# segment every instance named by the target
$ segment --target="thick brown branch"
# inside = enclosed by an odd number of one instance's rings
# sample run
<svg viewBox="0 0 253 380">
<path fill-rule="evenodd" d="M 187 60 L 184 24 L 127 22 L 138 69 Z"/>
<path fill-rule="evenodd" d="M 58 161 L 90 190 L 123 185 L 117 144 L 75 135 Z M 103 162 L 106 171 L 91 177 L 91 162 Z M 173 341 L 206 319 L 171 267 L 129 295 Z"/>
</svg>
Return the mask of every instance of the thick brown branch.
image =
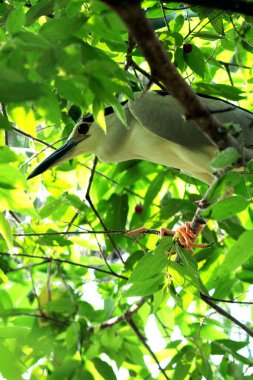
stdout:
<svg viewBox="0 0 253 380">
<path fill-rule="evenodd" d="M 152 75 L 158 80 L 162 82 L 168 91 L 178 102 L 187 118 L 194 120 L 203 131 L 218 145 L 221 150 L 231 145 L 235 146 L 240 151 L 240 147 L 236 140 L 221 132 L 222 126 L 210 112 L 206 106 L 204 106 L 191 88 L 180 75 L 175 67 L 170 61 L 167 53 L 162 46 L 155 34 L 141 7 L 141 0 L 133 0 L 129 1 L 117 0 L 101 0 L 111 7 L 119 16 L 126 25 L 130 34 L 132 35 L 150 66 Z M 244 151 L 244 156 L 246 161 L 252 158 L 252 154 L 248 151 Z"/>
<path fill-rule="evenodd" d="M 219 180 L 220 176 L 217 174 L 214 178 L 213 182 L 211 184 L 206 192 L 202 198 L 199 202 L 195 202 L 198 206 L 198 207 L 191 222 L 191 230 L 194 232 L 198 231 L 199 226 L 206 223 L 204 219 L 201 217 L 201 213 L 210 205 L 208 203 L 207 205 L 207 200 L 208 196 L 213 189 L 214 189 L 217 184 Z"/>
<path fill-rule="evenodd" d="M 110 319 L 104 322 L 100 325 L 100 328 L 103 329 L 114 326 L 114 325 L 123 321 L 127 320 L 141 308 L 145 302 L 145 298 L 141 298 L 139 302 L 133 305 L 123 314 L 116 317 Z"/>
</svg>

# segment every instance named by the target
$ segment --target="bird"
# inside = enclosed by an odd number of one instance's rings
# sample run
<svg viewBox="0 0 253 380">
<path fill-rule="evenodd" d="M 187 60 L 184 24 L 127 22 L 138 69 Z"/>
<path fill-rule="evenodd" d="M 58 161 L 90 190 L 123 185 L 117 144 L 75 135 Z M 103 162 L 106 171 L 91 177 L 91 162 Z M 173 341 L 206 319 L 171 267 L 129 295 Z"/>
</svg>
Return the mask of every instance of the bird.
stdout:
<svg viewBox="0 0 253 380">
<path fill-rule="evenodd" d="M 186 118 L 176 100 L 170 95 L 162 91 L 158 92 L 151 91 L 144 93 L 140 92 L 134 93 L 134 98 L 123 102 L 127 127 L 121 120 L 111 107 L 105 108 L 105 114 L 107 130 L 105 131 L 95 122 L 92 115 L 84 115 L 76 124 L 66 143 L 54 152 L 35 168 L 27 178 L 30 179 L 61 163 L 86 153 L 94 153 L 102 162 L 115 163 L 136 159 L 148 161 L 179 169 L 183 172 L 208 184 L 212 183 L 213 175 L 210 163 L 219 151 L 218 147 L 193 121 Z M 227 123 L 239 124 L 242 132 L 241 138 L 245 146 L 253 146 L 253 113 L 220 99 L 198 95 L 201 100 L 222 124 Z"/>
<path fill-rule="evenodd" d="M 146 91 L 135 93 L 133 98 L 122 103 L 125 115 L 126 126 L 110 106 L 105 109 L 105 116 L 107 128 L 105 132 L 94 120 L 93 116 L 89 114 L 82 117 L 76 124 L 66 143 L 54 152 L 35 168 L 27 178 L 30 179 L 61 163 L 86 153 L 93 153 L 99 160 L 109 163 L 116 163 L 136 159 L 148 161 L 179 169 L 184 173 L 209 185 L 213 179 L 213 173 L 210 164 L 219 151 L 218 146 L 197 126 L 193 120 L 187 119 L 173 96 L 163 91 Z M 253 146 L 253 114 L 248 111 L 223 100 L 203 95 L 197 95 L 222 124 L 229 123 L 240 125 L 240 141 L 246 146 Z M 195 237 L 190 233 L 188 226 L 186 233 L 191 239 L 192 244 Z"/>
</svg>

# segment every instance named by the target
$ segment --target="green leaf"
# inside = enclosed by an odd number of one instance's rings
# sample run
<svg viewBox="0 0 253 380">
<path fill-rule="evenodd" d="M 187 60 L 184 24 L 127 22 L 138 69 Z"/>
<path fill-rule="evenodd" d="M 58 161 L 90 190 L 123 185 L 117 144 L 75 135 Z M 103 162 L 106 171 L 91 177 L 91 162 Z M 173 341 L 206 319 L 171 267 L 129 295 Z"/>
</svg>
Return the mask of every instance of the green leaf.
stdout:
<svg viewBox="0 0 253 380">
<path fill-rule="evenodd" d="M 125 127 L 128 127 L 127 124 L 126 116 L 125 111 L 123 107 L 116 97 L 112 99 L 110 99 L 110 103 L 112 106 L 114 110 L 114 111 L 117 115 L 121 122 L 123 123 Z"/>
<path fill-rule="evenodd" d="M 128 210 L 128 198 L 127 194 L 113 194 L 110 198 L 107 203 L 107 213 L 105 221 L 106 226 L 110 229 L 115 229 L 124 230 L 126 225 Z"/>
<path fill-rule="evenodd" d="M 209 32 L 201 31 L 199 32 L 193 33 L 194 36 L 198 37 L 203 39 L 216 41 L 220 39 L 224 39 L 225 37 Z"/>
<path fill-rule="evenodd" d="M 38 113 L 42 116 L 47 120 L 59 125 L 60 123 L 61 118 L 61 114 L 58 100 L 54 94 L 50 93 L 48 93 L 46 97 L 44 96 L 43 96 L 36 100 L 35 105 L 36 103 Z"/>
<path fill-rule="evenodd" d="M 94 119 L 99 126 L 101 127 L 104 132 L 106 132 L 106 122 L 104 112 L 104 106 L 103 102 L 98 99 L 96 96 L 93 102 L 93 113 Z"/>
<path fill-rule="evenodd" d="M 81 27 L 85 22 L 87 18 L 82 15 L 84 14 L 81 14 L 75 17 L 64 18 L 64 17 L 52 19 L 43 25 L 40 30 L 40 34 L 45 38 L 52 42 L 63 41 L 74 35 Z"/>
<path fill-rule="evenodd" d="M 219 35 L 224 35 L 224 29 L 223 18 L 219 11 L 214 11 L 209 15 L 209 19 L 211 23 L 211 24 L 215 30 Z M 215 18 L 215 13 L 217 14 Z"/>
<path fill-rule="evenodd" d="M 165 175 L 164 172 L 160 172 L 153 180 L 148 188 L 147 192 L 145 196 L 144 206 L 144 210 L 148 210 L 154 199 L 158 194 L 161 189 L 162 186 L 165 179 Z"/>
<path fill-rule="evenodd" d="M 28 27 L 34 23 L 38 18 L 44 15 L 48 15 L 52 14 L 55 1 L 56 0 L 41 0 L 35 4 L 27 11 L 26 16 L 26 26 Z"/>
<path fill-rule="evenodd" d="M 1 114 L 0 115 L 0 129 L 11 130 L 11 126 L 7 118 Z M 1 163 L 1 159 L 0 161 Z"/>
<path fill-rule="evenodd" d="M 236 241 L 226 254 L 224 259 L 220 267 L 219 274 L 219 278 L 229 274 L 239 267 L 253 255 L 253 231 L 245 231 L 240 237 L 238 241 Z"/>
<path fill-rule="evenodd" d="M 193 87 L 196 92 L 205 94 L 211 96 L 223 97 L 223 98 L 237 101 L 244 98 L 241 94 L 244 92 L 240 89 L 229 85 L 223 84 L 213 84 L 201 82 L 194 82 Z"/>
<path fill-rule="evenodd" d="M 184 24 L 184 16 L 181 14 L 180 14 L 172 21 L 171 21 L 170 25 L 172 30 L 176 32 L 180 32 L 180 31 L 182 28 Z"/>
<path fill-rule="evenodd" d="M 9 147 L 5 146 L 0 146 L 0 163 L 3 164 L 9 164 L 9 163 L 17 161 L 18 157 Z M 1 179 L 0 181 L 1 183 Z"/>
<path fill-rule="evenodd" d="M 228 167 L 235 163 L 240 157 L 239 153 L 238 152 L 235 148 L 231 147 L 229 147 L 224 150 L 224 151 L 218 153 L 215 158 L 211 161 L 210 166 L 214 169 L 223 169 Z"/>
<path fill-rule="evenodd" d="M 10 350 L 9 349 L 2 340 L 1 338 L 0 345 L 0 351 L 1 361 L 0 372 L 6 380 L 20 380 L 22 377 L 22 372 L 23 367 L 19 360 L 17 358 L 15 354 Z"/>
<path fill-rule="evenodd" d="M 18 7 L 12 10 L 9 15 L 6 22 L 6 28 L 8 32 L 12 35 L 15 34 L 21 30 L 25 22 L 25 15 L 23 11 L 22 7 L 19 3 L 18 6 Z"/>
<path fill-rule="evenodd" d="M 12 250 L 13 246 L 13 237 L 11 228 L 8 222 L 5 218 L 3 214 L 0 211 L 0 232 L 3 237 L 5 240 L 10 250 Z"/>
<path fill-rule="evenodd" d="M 164 283 L 165 275 L 164 270 L 167 266 L 168 262 L 168 253 L 172 246 L 172 239 L 168 238 L 163 238 L 158 246 L 154 251 L 149 253 L 142 257 L 132 273 L 130 277 L 129 282 L 133 284 L 130 289 L 126 290 L 125 296 L 146 296 L 154 293 L 162 287 Z"/>
<path fill-rule="evenodd" d="M 0 338 L 9 339 L 25 339 L 26 336 L 30 333 L 31 329 L 27 327 L 23 326 L 7 326 L 0 328 Z"/>
<path fill-rule="evenodd" d="M 221 220 L 229 218 L 244 210 L 249 204 L 249 203 L 244 197 L 237 195 L 239 196 L 233 196 L 215 203 L 203 211 L 201 215 L 205 218 L 217 220 Z"/>
<path fill-rule="evenodd" d="M 226 198 L 228 194 L 228 190 L 235 187 L 238 183 L 240 183 L 242 179 L 240 173 L 233 171 L 228 171 L 230 172 L 226 172 L 223 176 L 219 178 L 218 183 L 210 191 L 207 198 L 207 201 L 211 203 L 218 200 L 219 199 Z"/>
<path fill-rule="evenodd" d="M 176 66 L 176 68 L 177 66 L 182 73 L 185 70 L 186 64 L 184 57 L 183 49 L 178 47 L 175 52 L 174 58 Z"/>
<path fill-rule="evenodd" d="M 55 84 L 57 89 L 59 93 L 64 99 L 68 100 L 76 105 L 82 106 L 82 99 L 83 95 L 81 90 L 74 81 L 63 77 L 57 77 L 56 80 Z"/>
<path fill-rule="evenodd" d="M 1 175 L 0 184 L 0 188 L 19 189 L 27 189 L 28 187 L 26 179 L 25 179 L 24 175 L 15 168 L 14 167 L 7 164 L 0 164 L 0 171 Z"/>
<path fill-rule="evenodd" d="M 41 36 L 37 34 L 35 34 L 26 30 L 20 32 L 19 33 L 15 40 L 16 43 L 19 48 L 24 49 L 29 53 L 34 52 L 39 52 L 46 51 L 52 48 L 52 46 L 46 39 Z M 45 70 L 45 66 L 44 64 L 44 68 Z"/>
<path fill-rule="evenodd" d="M 182 287 L 186 292 L 193 294 L 198 295 L 200 286 L 198 274 L 197 276 L 195 271 L 195 273 L 193 272 L 191 268 L 187 268 L 175 262 L 171 261 L 169 261 L 168 266 L 168 272 L 172 278 L 174 285 Z"/>
<path fill-rule="evenodd" d="M 124 294 L 125 297 L 136 296 L 148 296 L 153 294 L 159 290 L 164 284 L 165 276 L 165 274 L 158 274 L 153 277 L 149 279 L 134 282 L 132 285 Z"/>
<path fill-rule="evenodd" d="M 226 335 L 223 331 L 218 329 L 214 326 L 209 324 L 205 324 L 201 326 L 200 335 L 202 339 L 204 339 L 203 338 L 211 340 L 219 340 L 226 337 Z"/>
<path fill-rule="evenodd" d="M 164 238 L 159 245 L 154 251 L 147 254 L 141 259 L 132 273 L 130 277 L 129 282 L 133 282 L 146 280 L 155 276 L 163 271 L 166 267 L 168 263 L 168 256 L 166 251 L 170 249 L 171 243 L 171 239 L 167 238 Z"/>
<path fill-rule="evenodd" d="M 245 341 L 238 341 L 226 339 L 222 339 L 220 340 L 216 340 L 214 343 L 214 347 L 216 346 L 220 346 L 222 350 L 224 347 L 226 351 L 227 348 L 232 354 L 232 352 L 236 352 L 241 349 L 247 346 L 249 342 Z M 212 354 L 219 354 L 222 352 L 217 351 L 216 353 L 212 349 Z"/>
<path fill-rule="evenodd" d="M 22 214 L 29 215 L 31 216 L 39 219 L 39 216 L 34 208 L 33 204 L 27 194 L 22 190 L 18 189 L 10 190 L 6 190 L 0 187 L 0 210 L 4 211 L 6 210 L 10 210 L 22 213 Z"/>
<path fill-rule="evenodd" d="M 112 369 L 112 368 L 109 364 L 102 360 L 98 358 L 94 358 L 96 359 L 93 359 L 93 363 L 99 374 L 106 380 L 110 379 L 111 380 L 117 380 L 116 376 Z"/>
<path fill-rule="evenodd" d="M 43 308 L 44 308 L 50 312 L 54 312 L 62 314 L 70 314 L 74 313 L 76 309 L 76 305 L 71 299 L 68 295 L 64 295 L 66 296 L 63 296 L 59 299 L 51 301 L 45 304 L 43 304 Z"/>
<path fill-rule="evenodd" d="M 47 94 L 47 92 L 43 85 L 39 84 L 36 84 L 25 78 L 15 71 L 14 70 L 5 68 L 6 69 L 1 69 L 0 78 L 0 101 L 5 103 L 14 102 L 22 102 L 28 100 L 33 100 Z"/>
<path fill-rule="evenodd" d="M 204 57 L 202 52 L 197 46 L 193 45 L 192 46 L 192 51 L 188 53 L 184 52 L 183 53 L 184 59 L 188 66 L 197 74 L 201 77 L 204 78 L 205 70 L 205 62 Z"/>
</svg>

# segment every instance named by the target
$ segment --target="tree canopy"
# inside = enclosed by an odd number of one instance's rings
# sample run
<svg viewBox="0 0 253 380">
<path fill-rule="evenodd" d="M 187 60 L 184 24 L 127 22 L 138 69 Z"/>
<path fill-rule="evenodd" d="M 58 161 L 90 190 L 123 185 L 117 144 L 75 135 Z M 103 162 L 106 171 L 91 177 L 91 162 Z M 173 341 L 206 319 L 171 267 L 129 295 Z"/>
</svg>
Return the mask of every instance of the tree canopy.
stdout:
<svg viewBox="0 0 253 380">
<path fill-rule="evenodd" d="M 152 0 L 137 1 L 81 0 L 1 0 L 0 5 L 0 171 L 0 377 L 9 380 L 29 379 L 70 380 L 153 379 L 253 379 L 252 336 L 251 322 L 252 312 L 253 252 L 252 163 L 241 156 L 244 171 L 226 171 L 238 162 L 239 153 L 227 144 L 211 165 L 219 174 L 210 187 L 174 169 L 136 160 L 115 164 L 103 164 L 91 155 L 81 156 L 50 170 L 28 182 L 26 178 L 35 166 L 65 141 L 82 114 L 92 113 L 98 124 L 106 130 L 104 107 L 112 106 L 119 118 L 124 119 L 121 101 L 132 98 L 135 91 L 169 89 L 182 105 L 182 111 L 212 134 L 212 116 L 207 113 L 200 123 L 194 92 L 223 99 L 253 112 L 252 77 L 253 30 L 253 2 L 234 1 L 223 3 L 200 0 L 187 3 Z M 159 239 L 160 226 L 172 229 L 186 221 L 196 224 L 201 216 L 207 223 L 198 241 L 210 244 L 209 248 L 195 250 L 192 255 L 169 236 Z M 165 60 L 172 72 L 164 72 L 158 56 L 153 55 L 154 45 L 166 51 Z M 151 230 L 138 236 L 127 236 L 126 231 L 146 225 Z M 186 95 L 192 102 L 182 102 Z M 130 17 L 136 11 L 136 20 Z"/>
</svg>

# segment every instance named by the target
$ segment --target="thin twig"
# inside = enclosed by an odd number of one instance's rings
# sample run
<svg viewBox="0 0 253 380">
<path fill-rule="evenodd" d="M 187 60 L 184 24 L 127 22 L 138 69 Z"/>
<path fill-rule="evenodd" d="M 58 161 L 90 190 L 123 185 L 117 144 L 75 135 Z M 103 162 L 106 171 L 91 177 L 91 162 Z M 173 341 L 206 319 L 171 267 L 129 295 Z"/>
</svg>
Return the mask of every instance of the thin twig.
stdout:
<svg viewBox="0 0 253 380">
<path fill-rule="evenodd" d="M 1 314 L 0 312 L 0 317 L 3 318 L 9 317 L 24 316 L 31 317 L 39 319 L 43 319 L 54 322 L 54 323 L 69 327 L 68 326 L 70 325 L 68 323 L 61 321 L 51 317 L 45 315 L 33 314 L 23 312 L 17 313 L 13 312 L 11 313 L 7 313 Z"/>
<path fill-rule="evenodd" d="M 39 263 L 36 263 L 25 266 L 23 266 L 16 268 L 12 268 L 7 270 L 6 273 L 10 273 L 15 272 L 22 270 L 28 270 L 34 267 L 46 264 L 48 263 L 48 260 L 44 260 Z"/>
<path fill-rule="evenodd" d="M 170 32 L 170 28 L 166 15 L 165 9 L 163 3 L 163 1 L 162 0 L 158 1 L 160 2 L 160 6 L 162 10 L 164 21 L 166 26 L 168 30 L 168 32 Z"/>
<path fill-rule="evenodd" d="M 29 237 L 50 236 L 54 236 L 61 235 L 72 236 L 86 234 L 103 234 L 107 235 L 111 234 L 118 235 L 125 235 L 132 230 L 88 230 L 86 231 L 77 231 L 59 232 L 55 232 L 35 233 L 21 233 L 13 234 L 13 236 L 22 237 Z M 152 234 L 159 235 L 160 231 L 152 229 L 149 229 L 141 233 L 146 234 Z"/>
<path fill-rule="evenodd" d="M 102 226 L 106 231 L 108 230 L 99 214 L 96 209 L 91 199 L 90 192 L 94 176 L 95 170 L 98 160 L 98 159 L 99 158 L 95 157 L 93 166 L 89 180 L 88 187 L 86 193 L 85 198 L 89 204 L 92 210 L 96 216 L 99 220 Z M 111 243 L 114 248 L 117 255 L 118 256 L 122 263 L 124 263 L 121 254 L 111 236 L 110 237 L 110 233 L 108 233 L 108 237 Z M 107 262 L 106 258 L 102 252 L 101 253 L 107 265 L 109 265 Z"/>
<path fill-rule="evenodd" d="M 168 7 L 162 7 L 166 10 L 176 11 L 187 10 L 192 8 L 194 7 L 188 6 L 183 7 L 174 8 Z"/>
<path fill-rule="evenodd" d="M 247 69 L 251 69 L 251 67 L 238 64 L 225 62 L 220 60 L 216 61 L 223 65 L 226 66 L 224 65 L 240 68 Z"/>
<path fill-rule="evenodd" d="M 162 368 L 158 359 L 155 354 L 150 347 L 147 342 L 146 339 L 141 333 L 132 318 L 128 318 L 127 320 L 129 324 L 132 328 L 142 343 L 148 351 L 156 363 L 159 369 L 164 376 L 166 380 L 169 380 L 169 378 L 166 373 L 164 369 Z"/>
<path fill-rule="evenodd" d="M 211 300 L 212 301 L 222 302 L 225 303 L 236 304 L 249 305 L 253 305 L 253 302 L 242 301 L 228 300 L 216 298 L 215 297 L 205 296 L 207 298 Z"/>
<path fill-rule="evenodd" d="M 46 146 L 53 149 L 56 149 L 53 145 L 49 144 L 42 140 L 33 136 L 30 134 L 28 134 L 28 133 L 21 130 L 15 127 L 12 127 L 13 130 L 18 133 L 33 140 L 33 141 L 37 141 L 37 142 Z"/>
<path fill-rule="evenodd" d="M 216 19 L 214 18 L 216 18 L 222 14 L 224 12 L 222 11 L 220 12 L 212 17 L 213 18 L 209 18 L 208 21 L 203 24 L 197 32 L 198 33 L 203 29 L 210 23 Z M 188 41 L 188 42 L 192 40 L 194 37 L 193 35 Z M 197 28 L 194 28 L 192 29 L 190 34 L 192 34 L 192 32 Z M 200 23 L 196 26 L 199 26 L 202 21 L 200 21 Z M 185 38 L 186 38 L 189 36 L 187 35 Z"/>
<path fill-rule="evenodd" d="M 249 336 L 253 337 L 253 330 L 250 329 L 245 325 L 226 311 L 214 303 L 209 297 L 202 293 L 200 293 L 200 295 L 201 299 L 215 310 L 221 315 L 231 321 L 245 331 Z"/>
<path fill-rule="evenodd" d="M 32 271 L 30 268 L 29 270 L 31 281 L 31 283 L 33 291 L 34 296 L 37 301 L 38 305 L 38 310 L 39 308 L 40 315 L 44 316 L 44 314 L 40 300 L 40 299 L 37 293 L 33 277 Z"/>
<path fill-rule="evenodd" d="M 111 275 L 112 276 L 126 280 L 128 280 L 128 277 L 121 275 L 117 274 L 117 273 L 105 270 L 95 266 L 83 264 L 64 259 L 59 259 L 48 257 L 36 255 L 31 255 L 18 253 L 14 255 L 6 252 L 0 252 L 0 256 L 1 255 L 12 257 L 28 257 L 32 259 L 40 259 L 49 262 L 63 263 L 79 267 L 87 268 L 88 269 L 92 269 L 99 272 Z"/>
<path fill-rule="evenodd" d="M 230 20 L 234 30 L 242 40 L 246 43 L 252 48 L 253 46 L 251 42 L 246 38 L 245 37 L 237 28 L 234 22 L 232 15 L 230 15 Z"/>
</svg>

